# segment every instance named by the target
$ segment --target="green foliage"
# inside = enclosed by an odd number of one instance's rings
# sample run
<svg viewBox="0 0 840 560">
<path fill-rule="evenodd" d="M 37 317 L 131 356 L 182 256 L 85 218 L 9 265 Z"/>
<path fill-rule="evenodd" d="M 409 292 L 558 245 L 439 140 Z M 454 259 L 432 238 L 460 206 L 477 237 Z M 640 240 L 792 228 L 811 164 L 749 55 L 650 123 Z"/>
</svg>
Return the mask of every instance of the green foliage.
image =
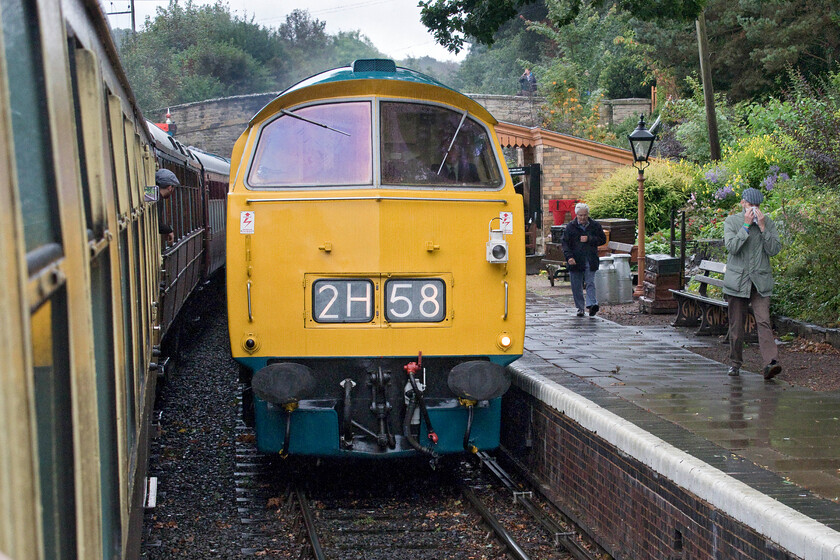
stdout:
<svg viewBox="0 0 840 560">
<path fill-rule="evenodd" d="M 120 49 L 121 58 L 141 109 L 147 112 L 176 104 L 225 96 L 279 90 L 307 76 L 329 68 L 346 64 L 357 58 L 382 56 L 369 41 L 357 32 L 343 32 L 331 37 L 324 32 L 324 23 L 310 18 L 308 11 L 294 10 L 276 32 L 231 14 L 229 6 L 219 0 L 215 4 L 197 6 L 190 0 L 183 3 L 171 0 L 169 6 L 158 8 L 155 19 L 147 18 L 145 28 L 135 35 L 125 34 Z"/>
<path fill-rule="evenodd" d="M 644 199 L 645 203 L 645 230 L 653 232 L 666 227 L 669 223 L 671 209 L 682 207 L 686 200 L 689 187 L 693 178 L 694 168 L 685 164 L 662 161 L 658 161 L 651 164 L 645 171 Z M 638 192 L 637 171 L 630 166 L 618 170 L 608 178 L 598 181 L 586 200 L 593 218 L 615 218 L 636 219 L 638 215 Z"/>
<path fill-rule="evenodd" d="M 609 88 L 609 95 L 617 97 L 629 97 L 631 92 L 641 88 L 645 81 L 644 62 L 629 23 L 631 17 L 614 6 L 601 10 L 593 5 L 582 6 L 570 25 L 560 24 L 566 12 L 566 2 L 562 0 L 546 0 L 548 15 L 545 22 L 531 22 L 529 28 L 539 33 L 556 45 L 557 55 L 545 65 L 544 73 L 551 67 L 559 65 L 572 68 L 581 94 L 586 97 L 602 89 Z"/>
<path fill-rule="evenodd" d="M 497 41 L 491 46 L 474 43 L 451 83 L 456 88 L 462 91 L 506 95 L 516 95 L 520 89 L 518 80 L 525 68 L 539 62 L 543 57 L 543 51 L 549 48 L 549 40 L 537 33 L 528 29 L 527 21 L 544 19 L 548 12 L 542 3 L 525 7 L 518 12 L 518 17 L 503 25 L 496 35 Z M 536 70 L 535 75 L 539 84 L 544 83 L 546 79 L 542 72 Z"/>
<path fill-rule="evenodd" d="M 837 257 L 837 248 L 840 244 L 840 195 L 837 191 L 817 188 L 805 181 L 796 180 L 780 184 L 773 193 L 774 209 L 770 214 L 778 224 L 783 244 L 782 252 L 772 260 L 776 284 L 772 301 L 774 312 L 831 327 L 840 327 L 840 288 L 837 281 L 840 277 L 840 261 Z"/>
<path fill-rule="evenodd" d="M 792 72 L 793 89 L 789 94 L 792 110 L 791 119 L 778 122 L 781 128 L 787 134 L 789 151 L 800 156 L 804 168 L 817 183 L 825 188 L 836 189 L 840 181 L 840 72 L 831 74 L 826 79 L 818 80 L 819 92 L 797 72 Z"/>
<path fill-rule="evenodd" d="M 503 25 L 515 16 L 520 8 L 533 2 L 533 0 L 433 0 L 419 1 L 421 8 L 421 21 L 434 35 L 437 42 L 456 54 L 463 49 L 468 37 L 474 38 L 477 42 L 488 46 L 494 43 L 494 35 Z"/>
<path fill-rule="evenodd" d="M 692 91 L 692 96 L 674 101 L 662 109 L 662 120 L 672 125 L 677 125 L 675 137 L 683 149 L 681 156 L 694 162 L 710 161 L 710 145 L 702 86 L 697 80 L 689 76 L 686 80 Z M 741 132 L 738 126 L 738 114 L 729 104 L 725 96 L 718 93 L 715 98 L 718 133 L 722 148 L 735 142 Z"/>
<path fill-rule="evenodd" d="M 807 76 L 822 76 L 835 69 L 840 49 L 840 21 L 837 0 L 741 1 L 708 0 L 705 7 L 706 26 L 712 59 L 712 76 L 715 91 L 725 91 L 730 99 L 737 101 L 780 95 L 785 88 L 788 67 L 798 67 Z M 652 48 L 654 60 L 673 71 L 678 83 L 697 71 L 697 39 L 695 25 L 689 20 L 653 21 L 640 16 L 636 22 L 638 37 Z"/>
<path fill-rule="evenodd" d="M 794 120 L 794 109 L 791 103 L 774 98 L 770 98 L 764 104 L 753 101 L 743 103 L 738 106 L 739 111 L 743 114 L 743 118 L 750 133 L 756 135 L 761 135 L 778 133 L 781 122 Z"/>
<path fill-rule="evenodd" d="M 398 66 L 412 69 L 423 73 L 445 84 L 453 84 L 459 71 L 460 65 L 458 62 L 448 61 L 440 61 L 428 56 L 421 57 L 408 57 L 397 62 Z"/>
<path fill-rule="evenodd" d="M 469 37 L 484 45 L 492 45 L 497 38 L 495 34 L 504 24 L 517 15 L 517 11 L 537 0 L 421 0 L 421 21 L 434 35 L 438 43 L 457 53 L 463 48 Z M 706 4 L 706 0 L 621 0 L 617 3 L 621 10 L 626 11 L 643 20 L 658 21 L 662 19 L 675 19 L 681 21 L 692 21 Z M 612 0 L 601 0 L 597 2 L 590 2 L 583 0 L 564 0 L 559 6 L 555 20 L 560 27 L 574 22 L 581 12 L 594 4 L 605 9 L 614 4 Z"/>
<path fill-rule="evenodd" d="M 783 149 L 778 138 L 770 135 L 743 137 L 725 150 L 722 161 L 708 163 L 699 167 L 690 188 L 692 195 L 689 200 L 695 208 L 720 209 L 728 210 L 738 203 L 742 192 L 747 188 L 756 188 L 768 194 L 778 182 L 789 179 L 796 166 L 789 153 Z"/>
</svg>

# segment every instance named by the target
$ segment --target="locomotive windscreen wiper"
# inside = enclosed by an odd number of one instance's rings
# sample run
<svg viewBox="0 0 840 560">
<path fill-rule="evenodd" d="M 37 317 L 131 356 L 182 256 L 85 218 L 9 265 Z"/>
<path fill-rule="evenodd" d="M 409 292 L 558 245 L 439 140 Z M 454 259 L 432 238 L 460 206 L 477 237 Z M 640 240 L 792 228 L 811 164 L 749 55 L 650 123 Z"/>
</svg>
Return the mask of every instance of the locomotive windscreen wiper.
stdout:
<svg viewBox="0 0 840 560">
<path fill-rule="evenodd" d="M 291 112 L 284 109 L 279 109 L 283 114 L 302 121 L 325 128 L 344 135 L 349 137 L 352 134 L 331 127 L 325 124 L 306 118 Z"/>
<path fill-rule="evenodd" d="M 464 111 L 458 126 L 449 145 L 437 172 L 439 176 L 444 166 L 449 153 L 451 150 L 454 144 L 458 134 L 467 116 L 468 112 Z"/>
</svg>

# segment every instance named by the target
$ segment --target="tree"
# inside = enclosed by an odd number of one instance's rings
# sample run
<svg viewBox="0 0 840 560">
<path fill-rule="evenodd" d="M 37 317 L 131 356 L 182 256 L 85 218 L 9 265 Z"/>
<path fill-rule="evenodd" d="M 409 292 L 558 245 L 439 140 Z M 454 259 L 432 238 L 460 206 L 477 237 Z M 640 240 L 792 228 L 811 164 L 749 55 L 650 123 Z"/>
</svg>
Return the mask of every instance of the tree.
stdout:
<svg viewBox="0 0 840 560">
<path fill-rule="evenodd" d="M 135 35 L 128 35 L 121 47 L 121 57 L 141 108 L 146 111 L 174 104 L 228 95 L 266 90 L 276 86 L 275 76 L 285 74 L 285 47 L 272 32 L 249 21 L 232 16 L 227 5 L 220 2 L 207 6 L 196 6 L 189 0 L 183 5 L 173 0 L 166 8 L 158 8 L 155 19 L 147 18 L 145 30 Z"/>
<path fill-rule="evenodd" d="M 779 96 L 789 83 L 787 68 L 799 69 L 806 77 L 821 77 L 836 69 L 840 56 L 840 20 L 837 16 L 839 6 L 837 0 L 745 0 L 735 3 L 724 0 L 709 0 L 705 11 L 712 75 L 717 90 L 724 91 L 734 101 Z M 682 21 L 648 22 L 638 19 L 635 23 L 640 41 L 652 48 L 652 55 L 663 65 L 673 69 L 675 77 L 680 82 L 697 71 L 697 40 L 694 26 Z"/>
<path fill-rule="evenodd" d="M 521 8 L 515 18 L 505 23 L 496 34 L 498 40 L 490 47 L 479 43 L 472 43 L 468 54 L 462 63 L 453 83 L 454 87 L 464 91 L 506 95 L 516 94 L 519 90 L 518 79 L 526 66 L 534 66 L 544 60 L 554 49 L 551 38 L 530 29 L 529 22 L 544 20 L 548 14 L 548 9 L 542 1 Z M 538 82 L 542 77 L 537 76 Z"/>
<path fill-rule="evenodd" d="M 147 18 L 144 30 L 136 34 L 125 34 L 120 49 L 122 61 L 141 109 L 145 111 L 157 110 L 176 104 L 226 96 L 279 90 L 310 75 L 333 67 L 345 65 L 357 58 L 380 57 L 381 53 L 359 32 L 341 32 L 333 37 L 324 32 L 325 23 L 311 18 L 307 11 L 297 10 L 292 12 L 278 30 L 262 27 L 254 22 L 231 14 L 229 7 L 220 0 L 211 5 L 197 6 L 190 0 L 182 4 L 175 0 L 170 0 L 169 6 L 158 8 L 154 19 Z"/>
<path fill-rule="evenodd" d="M 421 21 L 434 35 L 438 43 L 457 53 L 462 49 L 469 38 L 488 46 L 494 43 L 494 36 L 501 26 L 514 17 L 520 9 L 537 0 L 421 0 Z M 651 20 L 670 19 L 682 21 L 691 21 L 695 19 L 705 4 L 707 0 L 620 0 L 616 2 L 609 0 L 562 0 L 562 7 L 555 22 L 559 27 L 567 25 L 573 21 L 584 7 L 591 5 L 607 9 L 614 4 L 619 8 L 643 20 Z"/>
</svg>

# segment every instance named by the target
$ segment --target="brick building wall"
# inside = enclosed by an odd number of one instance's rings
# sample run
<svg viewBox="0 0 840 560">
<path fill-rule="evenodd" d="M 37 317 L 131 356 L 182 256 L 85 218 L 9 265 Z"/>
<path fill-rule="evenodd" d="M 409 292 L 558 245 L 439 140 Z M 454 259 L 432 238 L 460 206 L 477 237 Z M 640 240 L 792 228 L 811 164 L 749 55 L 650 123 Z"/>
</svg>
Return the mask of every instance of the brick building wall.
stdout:
<svg viewBox="0 0 840 560">
<path fill-rule="evenodd" d="M 543 231 L 548 232 L 553 224 L 553 215 L 547 211 L 550 199 L 572 199 L 585 200 L 588 192 L 592 189 L 596 181 L 602 178 L 607 177 L 620 168 L 626 167 L 628 163 L 618 163 L 591 155 L 574 152 L 546 145 L 537 147 L 535 158 L 537 163 L 541 163 L 543 172 L 542 182 L 544 217 L 543 223 L 544 227 Z M 567 216 L 565 221 L 569 221 L 572 217 Z"/>
<path fill-rule="evenodd" d="M 518 388 L 511 388 L 503 400 L 502 444 L 519 460 L 550 499 L 571 517 L 590 530 L 593 538 L 617 560 L 662 559 L 698 560 L 739 558 L 784 560 L 797 558 L 754 530 L 689 492 L 558 411 Z"/>
</svg>

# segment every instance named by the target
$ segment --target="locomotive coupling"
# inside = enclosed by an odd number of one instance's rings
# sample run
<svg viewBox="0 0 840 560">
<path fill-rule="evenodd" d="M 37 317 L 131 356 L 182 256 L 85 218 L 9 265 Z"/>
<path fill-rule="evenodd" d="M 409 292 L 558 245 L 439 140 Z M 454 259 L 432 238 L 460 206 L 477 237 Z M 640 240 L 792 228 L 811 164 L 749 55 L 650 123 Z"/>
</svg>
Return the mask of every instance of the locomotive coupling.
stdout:
<svg viewBox="0 0 840 560">
<path fill-rule="evenodd" d="M 491 400 L 504 394 L 510 386 L 510 375 L 503 366 L 487 361 L 472 360 L 456 365 L 449 373 L 447 383 L 451 391 L 460 398 L 467 401 L 478 401 Z"/>
<path fill-rule="evenodd" d="M 282 363 L 269 365 L 254 373 L 252 381 L 253 393 L 262 400 L 279 405 L 288 405 L 309 397 L 315 392 L 316 383 L 312 370 L 308 367 L 301 364 L 291 363 Z"/>
</svg>

